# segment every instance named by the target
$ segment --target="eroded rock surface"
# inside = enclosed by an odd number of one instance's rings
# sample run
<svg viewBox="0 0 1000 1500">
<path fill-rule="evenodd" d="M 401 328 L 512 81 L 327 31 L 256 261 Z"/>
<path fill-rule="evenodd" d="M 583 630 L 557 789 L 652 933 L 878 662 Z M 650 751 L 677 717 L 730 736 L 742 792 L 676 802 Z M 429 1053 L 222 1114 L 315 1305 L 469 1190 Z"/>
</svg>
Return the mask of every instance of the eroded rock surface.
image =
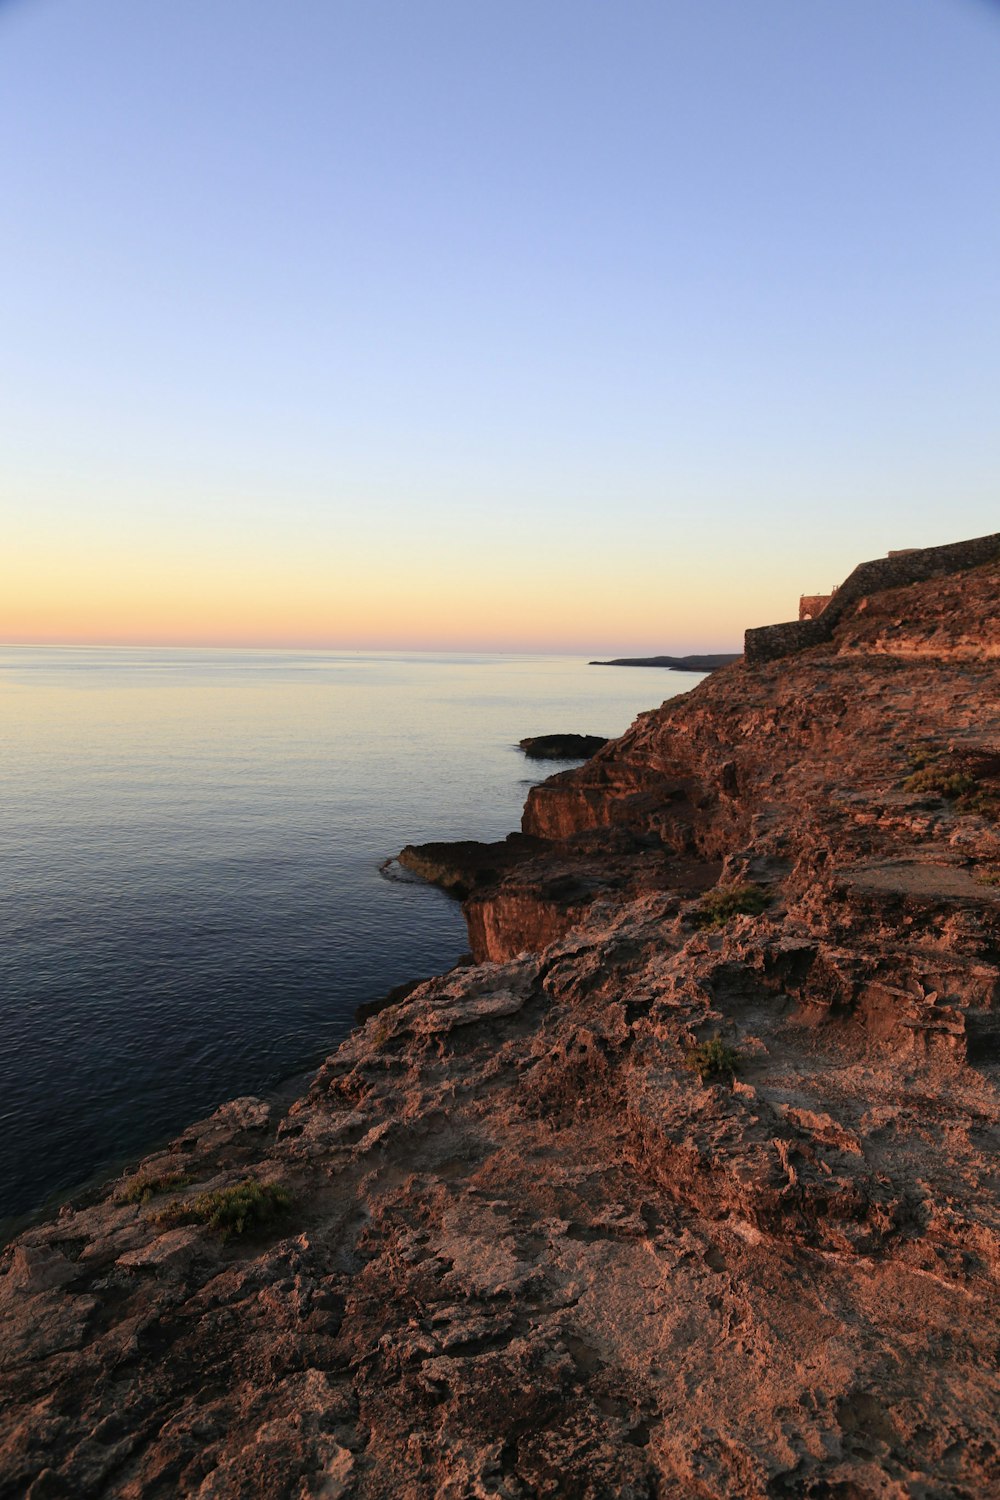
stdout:
<svg viewBox="0 0 1000 1500">
<path fill-rule="evenodd" d="M 506 955 L 424 983 L 350 1036 L 281 1119 L 256 1100 L 236 1101 L 138 1168 L 138 1179 L 162 1185 L 141 1202 L 120 1182 L 24 1234 L 4 1252 L 0 1493 L 5 1497 L 473 1497 L 986 1497 L 1000 1493 L 1000 1212 L 996 1147 L 1000 1144 L 1000 670 L 990 623 L 1000 617 L 1000 567 L 967 573 L 943 610 L 940 585 L 893 590 L 851 610 L 828 645 L 764 667 L 731 666 L 650 714 L 586 765 L 531 791 L 525 832 L 546 841 L 469 898 Z M 227 1240 L 183 1213 L 200 1195 L 248 1179 L 285 1188 L 293 1202 L 265 1228 Z M 705 875 L 762 892 L 763 913 L 711 918 Z M 718 1037 L 734 1065 L 704 1079 L 687 1065 L 698 1044 Z M 545 878 L 569 884 L 546 905 Z"/>
</svg>

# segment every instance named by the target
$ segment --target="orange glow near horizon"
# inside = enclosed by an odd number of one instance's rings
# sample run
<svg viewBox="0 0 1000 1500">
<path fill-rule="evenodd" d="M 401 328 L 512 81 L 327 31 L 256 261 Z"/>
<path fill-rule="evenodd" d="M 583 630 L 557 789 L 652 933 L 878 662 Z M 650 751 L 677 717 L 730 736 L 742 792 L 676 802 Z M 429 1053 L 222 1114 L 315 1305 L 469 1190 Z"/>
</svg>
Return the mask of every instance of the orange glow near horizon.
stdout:
<svg viewBox="0 0 1000 1500">
<path fill-rule="evenodd" d="M 590 657 L 739 650 L 745 628 L 795 618 L 800 593 L 827 592 L 865 558 L 993 532 L 1000 457 L 1000 313 L 994 143 L 1000 131 L 996 7 L 971 5 L 743 6 L 653 5 L 588 7 L 586 25 L 566 27 L 574 6 L 391 5 L 303 7 L 92 4 L 2 6 L 0 127 L 22 147 L 0 157 L 9 222 L 0 244 L 5 289 L 0 643 L 565 653 Z"/>
<path fill-rule="evenodd" d="M 269 486 L 244 496 L 238 489 L 116 475 L 99 490 L 85 479 L 26 477 L 0 559 L 0 642 L 14 645 L 202 646 L 306 649 L 558 652 L 589 657 L 740 650 L 745 628 L 795 618 L 800 592 L 828 592 L 857 562 L 882 550 L 879 541 L 841 528 L 835 511 L 825 517 L 826 536 L 806 513 L 765 529 L 752 506 L 724 518 L 720 503 L 705 492 L 697 505 L 655 505 L 647 493 L 639 520 L 608 493 L 573 512 L 565 493 L 549 506 L 541 494 L 514 504 L 484 490 L 475 504 L 404 489 L 402 494 L 317 495 L 305 485 Z M 930 523 L 903 535 L 909 545 L 941 541 L 940 531 Z"/>
<path fill-rule="evenodd" d="M 424 558 L 410 569 L 393 560 L 286 557 L 267 567 L 259 557 L 179 556 L 160 551 L 159 556 L 89 555 L 35 557 L 0 569 L 0 639 L 9 644 L 230 646 L 234 647 L 558 651 L 585 653 L 739 649 L 744 626 L 794 614 L 795 597 L 776 580 L 756 579 L 752 590 L 723 571 L 674 567 L 648 555 L 596 564 L 578 556 L 568 568 L 553 567 L 545 555 L 519 563 L 501 556 L 463 568 L 455 557 L 432 565 Z"/>
</svg>

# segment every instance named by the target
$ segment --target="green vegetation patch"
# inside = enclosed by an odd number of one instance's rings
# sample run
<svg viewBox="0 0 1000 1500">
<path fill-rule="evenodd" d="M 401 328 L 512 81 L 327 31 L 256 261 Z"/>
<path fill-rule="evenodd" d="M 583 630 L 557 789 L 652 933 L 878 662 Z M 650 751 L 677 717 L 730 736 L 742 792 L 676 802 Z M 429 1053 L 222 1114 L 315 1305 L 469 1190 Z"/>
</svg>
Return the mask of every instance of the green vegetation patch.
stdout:
<svg viewBox="0 0 1000 1500">
<path fill-rule="evenodd" d="M 903 784 L 904 790 L 919 793 L 933 793 L 949 799 L 957 799 L 966 796 L 976 788 L 976 778 L 965 772 L 948 770 L 946 766 L 936 763 L 930 763 L 915 771 L 907 777 Z"/>
<path fill-rule="evenodd" d="M 697 1073 L 702 1084 L 717 1079 L 727 1078 L 733 1080 L 742 1060 L 739 1051 L 729 1046 L 717 1035 L 693 1048 L 685 1056 L 684 1065 L 689 1071 Z"/>
<path fill-rule="evenodd" d="M 942 753 L 914 760 L 915 768 L 902 783 L 904 791 L 938 796 L 951 803 L 955 811 L 961 814 L 973 814 L 995 821 L 1000 817 L 1000 789 L 997 784 L 1000 773 L 1000 757 L 991 752 L 977 752 L 949 758 Z"/>
<path fill-rule="evenodd" d="M 946 750 L 931 742 L 923 743 L 916 742 L 910 745 L 907 752 L 912 771 L 918 771 L 942 761 L 946 756 Z"/>
<path fill-rule="evenodd" d="M 144 1204 L 155 1196 L 182 1189 L 190 1184 L 191 1179 L 182 1173 L 168 1173 L 158 1176 L 137 1174 L 115 1193 L 115 1201 L 124 1204 Z"/>
<path fill-rule="evenodd" d="M 742 883 L 725 887 L 718 887 L 706 893 L 693 917 L 693 924 L 700 929 L 714 929 L 723 927 L 734 917 L 741 914 L 759 915 L 766 909 L 769 899 L 765 889 L 753 883 Z"/>
<path fill-rule="evenodd" d="M 160 1215 L 160 1222 L 168 1225 L 203 1224 L 226 1239 L 266 1228 L 281 1218 L 291 1206 L 292 1198 L 288 1191 L 279 1186 L 247 1179 L 229 1187 L 200 1195 L 192 1199 L 167 1206 Z"/>
<path fill-rule="evenodd" d="M 976 814 L 993 821 L 1000 820 L 1000 798 L 995 790 L 985 789 L 962 795 L 955 804 L 958 810 L 965 813 Z"/>
</svg>

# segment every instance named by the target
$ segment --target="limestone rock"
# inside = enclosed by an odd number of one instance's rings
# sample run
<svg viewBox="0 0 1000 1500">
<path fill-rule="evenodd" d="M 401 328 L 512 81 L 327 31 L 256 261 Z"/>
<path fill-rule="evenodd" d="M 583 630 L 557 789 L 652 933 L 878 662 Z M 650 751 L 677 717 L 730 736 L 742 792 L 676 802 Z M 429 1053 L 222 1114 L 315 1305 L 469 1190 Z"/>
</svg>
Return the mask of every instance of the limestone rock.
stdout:
<svg viewBox="0 0 1000 1500">
<path fill-rule="evenodd" d="M 485 882 L 472 872 L 466 911 L 489 959 L 417 985 L 350 1035 L 280 1121 L 256 1100 L 229 1105 L 137 1169 L 167 1185 L 144 1202 L 123 1202 L 121 1182 L 25 1232 L 0 1259 L 0 1495 L 160 1500 L 163 1496 L 463 1500 L 467 1497 L 813 1497 L 991 1497 L 1000 1492 L 1000 1088 L 1000 660 L 989 643 L 1000 612 L 1000 568 L 992 565 L 851 605 L 826 643 L 776 663 L 725 666 L 686 696 L 641 716 L 622 739 L 531 791 L 522 843 Z M 202 1222 L 174 1224 L 175 1206 L 249 1180 L 283 1187 L 288 1210 L 227 1241 Z"/>
</svg>

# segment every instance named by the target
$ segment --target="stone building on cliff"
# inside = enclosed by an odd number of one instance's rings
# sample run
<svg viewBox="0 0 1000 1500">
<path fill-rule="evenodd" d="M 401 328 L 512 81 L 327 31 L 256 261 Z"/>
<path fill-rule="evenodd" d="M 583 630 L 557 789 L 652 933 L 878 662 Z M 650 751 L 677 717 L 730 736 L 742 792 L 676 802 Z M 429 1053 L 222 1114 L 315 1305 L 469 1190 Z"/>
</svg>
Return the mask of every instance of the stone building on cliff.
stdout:
<svg viewBox="0 0 1000 1500">
<path fill-rule="evenodd" d="M 829 604 L 837 590 L 834 588 L 828 595 L 800 595 L 798 620 L 814 620 Z"/>
</svg>

